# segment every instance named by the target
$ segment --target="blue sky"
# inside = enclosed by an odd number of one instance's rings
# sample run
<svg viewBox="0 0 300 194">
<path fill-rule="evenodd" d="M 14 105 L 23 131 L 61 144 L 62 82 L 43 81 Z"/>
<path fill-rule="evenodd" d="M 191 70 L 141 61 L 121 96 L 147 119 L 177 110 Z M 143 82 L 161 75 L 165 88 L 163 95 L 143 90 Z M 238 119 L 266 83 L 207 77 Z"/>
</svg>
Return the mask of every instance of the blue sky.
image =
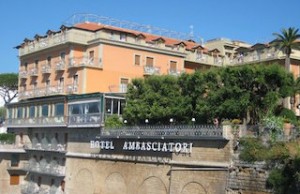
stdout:
<svg viewBox="0 0 300 194">
<path fill-rule="evenodd" d="M 286 1 L 278 0 L 184 0 L 119 0 L 112 1 L 108 0 L 51 0 L 47 1 L 39 0 L 0 0 L 0 19 L 1 23 L 0 34 L 0 48 L 1 66 L 0 73 L 13 72 L 18 72 L 19 61 L 18 60 L 18 52 L 14 47 L 20 44 L 26 38 L 33 38 L 35 34 L 44 35 L 48 29 L 57 30 L 68 18 L 77 13 L 89 13 L 121 20 L 130 21 L 185 33 L 189 33 L 192 24 L 194 35 L 203 38 L 204 41 L 215 38 L 223 37 L 240 40 L 251 43 L 264 42 L 270 41 L 273 37 L 272 32 L 279 32 L 281 28 L 293 27 L 300 28 L 300 0 L 290 0 Z"/>
</svg>

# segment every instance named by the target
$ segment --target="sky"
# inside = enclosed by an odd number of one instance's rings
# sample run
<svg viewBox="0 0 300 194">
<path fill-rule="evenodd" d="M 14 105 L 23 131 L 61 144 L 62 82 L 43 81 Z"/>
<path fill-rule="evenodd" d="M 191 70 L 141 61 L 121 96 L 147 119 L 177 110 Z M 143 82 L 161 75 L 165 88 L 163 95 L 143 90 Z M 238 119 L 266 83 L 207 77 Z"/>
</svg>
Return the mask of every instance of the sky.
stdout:
<svg viewBox="0 0 300 194">
<path fill-rule="evenodd" d="M 223 37 L 235 40 L 239 40 L 253 44 L 259 42 L 261 43 L 270 41 L 274 38 L 272 33 L 279 32 L 283 28 L 293 27 L 300 28 L 300 0 L 188 0 L 80 0 L 0 0 L 0 20 L 1 24 L 0 31 L 0 73 L 18 72 L 19 61 L 18 56 L 18 50 L 14 48 L 22 43 L 25 38 L 33 39 L 36 34 L 43 35 L 50 29 L 56 31 L 74 14 L 83 13 L 99 15 L 119 20 L 134 22 L 145 25 L 149 25 L 170 30 L 190 34 L 192 25 L 194 37 L 202 37 L 195 41 L 199 42 L 202 38 L 204 42 L 211 39 Z"/>
</svg>

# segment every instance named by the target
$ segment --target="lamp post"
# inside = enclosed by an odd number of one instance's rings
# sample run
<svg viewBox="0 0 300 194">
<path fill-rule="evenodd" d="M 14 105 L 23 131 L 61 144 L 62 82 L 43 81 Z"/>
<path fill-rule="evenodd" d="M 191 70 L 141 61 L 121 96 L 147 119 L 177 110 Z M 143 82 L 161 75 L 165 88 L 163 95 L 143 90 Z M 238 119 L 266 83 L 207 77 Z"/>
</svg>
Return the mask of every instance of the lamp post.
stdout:
<svg viewBox="0 0 300 194">
<path fill-rule="evenodd" d="M 123 121 L 125 125 L 127 124 L 127 120 L 126 119 Z"/>
<path fill-rule="evenodd" d="M 192 122 L 193 128 L 194 126 L 195 121 L 196 121 L 194 117 L 191 119 Z"/>
<path fill-rule="evenodd" d="M 145 119 L 146 127 L 148 125 L 149 121 L 148 119 Z"/>
</svg>

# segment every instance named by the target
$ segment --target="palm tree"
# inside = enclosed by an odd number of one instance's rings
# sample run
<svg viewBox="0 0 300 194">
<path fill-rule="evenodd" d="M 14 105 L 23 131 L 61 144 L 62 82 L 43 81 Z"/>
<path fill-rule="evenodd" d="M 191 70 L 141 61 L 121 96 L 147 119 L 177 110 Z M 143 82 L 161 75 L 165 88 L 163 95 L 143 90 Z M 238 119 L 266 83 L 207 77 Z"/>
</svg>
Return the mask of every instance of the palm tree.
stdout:
<svg viewBox="0 0 300 194">
<path fill-rule="evenodd" d="M 276 38 L 273 42 L 274 46 L 278 46 L 279 48 L 279 49 L 283 50 L 284 54 L 286 55 L 285 58 L 285 67 L 289 73 L 290 69 L 290 56 L 292 52 L 292 49 L 299 48 L 300 48 L 300 42 L 296 40 L 300 38 L 300 34 L 297 32 L 300 30 L 293 27 L 289 27 L 288 29 L 283 29 L 282 28 L 281 33 L 273 33 L 273 34 Z"/>
</svg>

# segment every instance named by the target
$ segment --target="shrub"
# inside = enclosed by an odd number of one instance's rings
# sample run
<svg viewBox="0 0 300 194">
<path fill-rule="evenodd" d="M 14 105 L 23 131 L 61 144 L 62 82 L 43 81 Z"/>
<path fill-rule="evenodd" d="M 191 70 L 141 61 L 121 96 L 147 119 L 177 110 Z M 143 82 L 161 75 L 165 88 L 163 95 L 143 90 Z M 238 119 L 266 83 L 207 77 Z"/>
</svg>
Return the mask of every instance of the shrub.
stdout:
<svg viewBox="0 0 300 194">
<path fill-rule="evenodd" d="M 113 116 L 108 116 L 105 121 L 105 127 L 108 128 L 121 127 L 123 125 L 122 121 L 119 117 L 118 115 L 111 115 Z"/>
<path fill-rule="evenodd" d="M 4 134 L 0 134 L 0 141 L 3 142 L 10 144 L 13 144 L 15 140 L 15 134 L 7 133 L 2 133 Z"/>
<path fill-rule="evenodd" d="M 286 108 L 282 108 L 279 114 L 279 116 L 284 118 L 284 119 L 288 120 L 294 124 L 297 122 L 297 118 L 294 112 L 294 111 L 291 110 Z"/>
<path fill-rule="evenodd" d="M 241 150 L 240 154 L 239 156 L 241 160 L 249 162 L 262 161 L 266 159 L 266 157 L 268 150 L 265 148 L 260 140 L 256 138 L 243 138 L 240 140 Z"/>
</svg>

